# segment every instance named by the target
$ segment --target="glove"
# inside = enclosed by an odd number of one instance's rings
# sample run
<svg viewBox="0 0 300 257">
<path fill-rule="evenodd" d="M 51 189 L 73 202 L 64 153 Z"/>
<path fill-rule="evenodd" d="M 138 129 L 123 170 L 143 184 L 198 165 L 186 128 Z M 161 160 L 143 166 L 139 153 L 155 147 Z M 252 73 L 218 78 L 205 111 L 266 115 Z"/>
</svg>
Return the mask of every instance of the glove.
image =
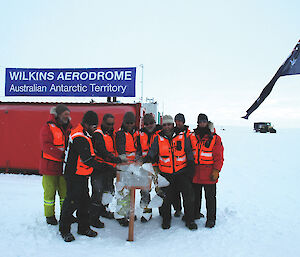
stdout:
<svg viewBox="0 0 300 257">
<path fill-rule="evenodd" d="M 65 149 L 63 148 L 58 148 L 61 152 L 62 150 L 61 157 L 64 161 L 65 155 Z"/>
<path fill-rule="evenodd" d="M 192 181 L 195 173 L 195 167 L 192 168 L 188 167 L 187 166 L 187 171 L 185 172 L 186 176 L 186 178 L 187 176 L 189 180 Z"/>
<path fill-rule="evenodd" d="M 166 194 L 161 188 L 157 187 L 155 189 L 157 195 L 163 199 L 166 198 Z"/>
<path fill-rule="evenodd" d="M 118 163 L 122 163 L 122 162 L 121 158 L 117 157 L 114 159 L 115 163 L 120 164 Z"/>
<path fill-rule="evenodd" d="M 112 167 L 108 169 L 105 171 L 106 176 L 114 178 L 116 177 L 117 169 L 118 168 Z"/>
<path fill-rule="evenodd" d="M 103 173 L 107 175 L 106 176 L 116 177 L 116 173 L 118 169 L 112 166 L 105 163 L 103 163 L 103 167 L 102 172 L 105 172 Z"/>
<path fill-rule="evenodd" d="M 142 157 L 142 162 L 145 163 L 151 163 L 151 159 L 148 155 L 146 156 L 143 158 Z"/>
<path fill-rule="evenodd" d="M 219 170 L 215 169 L 213 169 L 211 175 L 210 174 L 211 181 L 216 181 L 219 177 Z"/>
<path fill-rule="evenodd" d="M 194 161 L 188 161 L 187 165 L 188 167 L 191 171 L 191 172 L 193 175 L 194 177 L 195 169 L 195 165 Z"/>
<path fill-rule="evenodd" d="M 122 162 L 127 162 L 128 160 L 125 154 L 123 154 L 118 157 L 120 158 Z"/>
</svg>

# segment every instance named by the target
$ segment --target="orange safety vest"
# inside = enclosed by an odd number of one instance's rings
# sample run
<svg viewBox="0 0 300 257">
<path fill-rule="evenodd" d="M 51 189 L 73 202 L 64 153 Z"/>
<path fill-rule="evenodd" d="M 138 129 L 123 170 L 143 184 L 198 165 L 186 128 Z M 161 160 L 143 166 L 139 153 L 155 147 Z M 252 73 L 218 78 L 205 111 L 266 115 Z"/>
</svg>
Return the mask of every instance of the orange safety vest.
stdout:
<svg viewBox="0 0 300 257">
<path fill-rule="evenodd" d="M 48 123 L 50 130 L 53 136 L 53 145 L 63 151 L 65 150 L 65 137 L 61 129 L 57 127 L 57 125 L 53 123 Z M 42 158 L 54 161 L 61 162 L 63 161 L 63 158 L 58 158 L 46 153 L 42 152 Z"/>
<path fill-rule="evenodd" d="M 112 154 L 116 157 L 117 155 L 117 151 L 116 151 L 114 142 L 115 138 L 115 134 L 114 132 L 113 138 L 109 135 L 108 134 L 104 134 L 102 130 L 100 128 L 96 128 L 98 129 L 93 133 L 100 133 L 103 137 L 105 144 L 106 150 Z M 104 159 L 96 155 L 95 158 L 98 161 L 102 163 L 106 163 L 114 167 L 116 167 L 117 164 L 116 163 L 112 163 L 102 160 Z"/>
<path fill-rule="evenodd" d="M 135 132 L 132 136 L 132 134 L 128 132 L 123 132 L 125 133 L 126 141 L 125 146 L 125 150 L 126 156 L 129 161 L 134 161 L 136 156 L 136 148 L 135 143 L 137 135 L 137 132 Z"/>
<path fill-rule="evenodd" d="M 151 145 L 153 142 L 155 138 L 158 134 L 159 133 L 156 133 L 152 134 L 150 139 L 150 143 L 148 143 L 148 134 L 144 132 L 140 132 L 139 135 L 140 137 L 140 141 L 142 153 L 142 157 L 145 157 L 147 155 Z"/>
<path fill-rule="evenodd" d="M 91 156 L 95 156 L 95 155 L 92 143 L 91 138 L 83 134 L 83 128 L 81 124 L 79 124 L 75 129 L 71 131 L 70 138 L 72 142 L 76 137 L 82 137 L 86 139 L 89 143 L 90 144 L 90 148 Z M 78 156 L 76 172 L 77 175 L 90 175 L 93 171 L 93 167 L 88 166 L 83 163 L 80 157 L 81 156 Z"/>
<path fill-rule="evenodd" d="M 159 145 L 159 168 L 161 172 L 168 173 L 170 174 L 178 171 L 182 169 L 187 166 L 187 159 L 185 151 L 185 137 L 184 133 L 180 132 L 176 137 L 172 139 L 171 146 L 169 140 L 159 135 L 158 141 Z M 181 143 L 181 149 L 177 149 L 177 144 L 178 146 L 180 141 Z"/>
<path fill-rule="evenodd" d="M 186 135 L 188 138 L 189 138 L 191 134 L 191 131 L 188 129 L 187 128 Z"/>
<path fill-rule="evenodd" d="M 212 151 L 215 144 L 216 138 L 218 136 L 214 135 L 212 140 L 211 141 L 209 146 L 207 148 L 205 145 L 206 142 L 208 142 L 207 140 L 199 142 L 195 134 L 193 133 L 192 133 L 190 138 L 194 156 L 195 162 L 195 164 L 213 164 L 213 155 Z"/>
<path fill-rule="evenodd" d="M 140 141 L 142 153 L 142 157 L 145 157 L 148 153 L 149 150 L 151 146 L 154 141 L 154 140 L 160 131 L 161 130 L 157 131 L 153 134 L 151 136 L 150 141 L 150 145 L 148 142 L 148 134 L 144 132 L 140 132 L 139 134 L 140 138 Z M 155 166 L 158 166 L 158 163 L 154 163 L 151 165 Z"/>
</svg>

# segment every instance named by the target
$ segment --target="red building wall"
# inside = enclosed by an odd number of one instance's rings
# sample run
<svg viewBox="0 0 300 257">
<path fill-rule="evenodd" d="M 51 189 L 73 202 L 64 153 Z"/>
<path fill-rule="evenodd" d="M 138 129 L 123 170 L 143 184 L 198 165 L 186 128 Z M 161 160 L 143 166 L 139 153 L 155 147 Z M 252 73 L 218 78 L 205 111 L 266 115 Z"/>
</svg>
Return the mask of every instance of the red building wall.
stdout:
<svg viewBox="0 0 300 257">
<path fill-rule="evenodd" d="M 32 171 L 37 173 L 41 154 L 40 145 L 40 130 L 44 123 L 48 120 L 51 107 L 55 106 L 57 104 L 45 103 L 4 103 L 0 102 L 0 169 L 8 171 Z M 115 130 L 118 130 L 122 124 L 123 116 L 126 112 L 131 111 L 135 113 L 137 118 L 137 126 L 139 125 L 140 109 L 140 104 L 99 103 L 70 103 L 66 103 L 71 112 L 72 123 L 74 127 L 80 122 L 85 112 L 91 110 L 97 112 L 99 119 L 99 123 L 101 123 L 104 113 L 112 113 L 115 117 Z"/>
</svg>

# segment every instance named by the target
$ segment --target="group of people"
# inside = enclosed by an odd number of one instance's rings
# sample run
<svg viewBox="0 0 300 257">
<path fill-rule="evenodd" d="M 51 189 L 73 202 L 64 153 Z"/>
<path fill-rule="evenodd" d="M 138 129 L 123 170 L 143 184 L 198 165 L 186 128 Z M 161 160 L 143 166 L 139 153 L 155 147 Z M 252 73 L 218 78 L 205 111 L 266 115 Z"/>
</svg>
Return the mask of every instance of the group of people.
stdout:
<svg viewBox="0 0 300 257">
<path fill-rule="evenodd" d="M 198 127 L 191 132 L 185 124 L 185 116 L 180 113 L 176 115 L 174 121 L 171 115 L 163 116 L 161 125 L 156 124 L 153 114 L 145 114 L 142 120 L 142 129 L 136 129 L 136 118 L 133 112 L 125 113 L 121 127 L 118 131 L 114 130 L 114 116 L 110 114 L 105 114 L 100 125 L 97 114 L 91 110 L 85 113 L 81 122 L 74 129 L 70 122 L 70 110 L 66 105 L 60 104 L 55 107 L 51 108 L 49 121 L 41 128 L 41 140 L 42 156 L 40 164 L 40 172 L 43 176 L 42 182 L 44 190 L 44 208 L 47 224 L 58 225 L 55 215 L 55 195 L 57 190 L 60 197 L 61 210 L 59 224 L 59 230 L 64 241 L 69 242 L 76 240 L 70 230 L 72 222 L 78 222 L 78 234 L 93 237 L 97 236 L 97 232 L 89 227 L 104 228 L 104 223 L 100 220 L 100 216 L 111 219 L 116 219 L 121 226 L 128 226 L 129 218 L 127 214 L 121 215 L 109 211 L 107 199 L 114 194 L 114 180 L 117 170 L 117 164 L 124 163 L 152 163 L 154 171 L 164 177 L 169 183 L 167 187 L 156 188 L 157 194 L 163 198 L 163 203 L 158 212 L 162 218 L 162 229 L 169 229 L 171 225 L 171 205 L 175 209 L 174 217 L 181 217 L 190 230 L 197 230 L 197 225 L 194 220 L 204 217 L 201 211 L 202 188 L 204 188 L 207 213 L 206 227 L 211 228 L 215 226 L 216 214 L 216 186 L 223 163 L 223 147 L 220 136 L 218 136 L 212 123 L 205 114 L 198 114 Z M 148 222 L 152 217 L 152 209 L 148 207 L 151 197 L 150 190 L 141 190 L 141 206 L 144 210 L 140 222 Z M 88 185 L 89 177 L 91 177 L 92 192 L 90 197 Z M 181 194 L 183 199 L 183 212 L 181 204 Z M 76 210 L 76 217 L 72 216 Z"/>
</svg>

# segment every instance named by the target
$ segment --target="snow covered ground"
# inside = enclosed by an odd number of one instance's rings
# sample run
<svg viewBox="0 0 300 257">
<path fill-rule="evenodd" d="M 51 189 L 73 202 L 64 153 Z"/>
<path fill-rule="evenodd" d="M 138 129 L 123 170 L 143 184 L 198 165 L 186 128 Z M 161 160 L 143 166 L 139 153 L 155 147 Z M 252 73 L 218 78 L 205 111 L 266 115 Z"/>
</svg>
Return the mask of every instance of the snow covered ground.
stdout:
<svg viewBox="0 0 300 257">
<path fill-rule="evenodd" d="M 299 155 L 300 130 L 294 129 L 278 130 L 278 134 L 260 134 L 254 133 L 248 128 L 226 128 L 226 130 L 217 129 L 218 133 L 222 138 L 225 149 L 225 162 L 217 188 L 217 222 L 215 228 L 209 229 L 204 227 L 205 219 L 198 220 L 198 231 L 190 231 L 186 228 L 180 218 L 172 218 L 172 227 L 168 230 L 161 230 L 161 220 L 156 209 L 152 219 L 148 224 L 143 224 L 139 221 L 135 221 L 135 242 L 126 242 L 128 232 L 127 228 L 120 227 L 116 221 L 102 219 L 105 223 L 105 229 L 96 229 L 99 233 L 98 237 L 92 239 L 76 234 L 77 224 L 72 224 L 72 231 L 76 239 L 73 243 L 64 243 L 58 232 L 58 226 L 51 226 L 46 224 L 43 214 L 43 192 L 40 176 L 0 174 L 0 256 L 6 257 L 13 256 L 39 256 L 44 257 L 75 256 L 145 256 L 207 256 L 225 257 L 244 256 L 257 256 L 272 257 L 299 256 L 300 252 L 299 240 L 300 236 L 300 203 L 299 199 L 300 191 L 298 184 L 300 179 Z M 137 194 L 136 204 L 138 217 L 140 215 L 139 202 L 139 194 Z M 59 210 L 58 205 L 56 209 L 58 217 Z"/>
</svg>

